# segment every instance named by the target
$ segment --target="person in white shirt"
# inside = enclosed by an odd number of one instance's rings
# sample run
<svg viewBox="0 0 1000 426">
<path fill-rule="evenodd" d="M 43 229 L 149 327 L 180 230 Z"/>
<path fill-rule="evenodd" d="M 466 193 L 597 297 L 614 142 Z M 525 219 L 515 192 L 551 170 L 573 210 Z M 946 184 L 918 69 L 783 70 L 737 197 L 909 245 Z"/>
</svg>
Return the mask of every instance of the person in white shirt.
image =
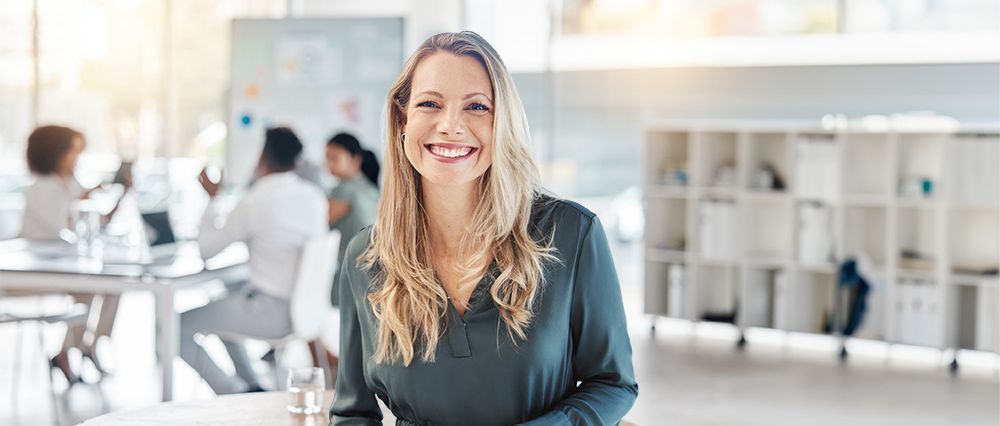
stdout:
<svg viewBox="0 0 1000 426">
<path fill-rule="evenodd" d="M 85 147 L 85 139 L 82 133 L 68 127 L 49 125 L 36 128 L 28 138 L 26 158 L 29 169 L 34 177 L 34 182 L 24 191 L 25 207 L 20 238 L 44 241 L 61 241 L 60 232 L 69 227 L 72 204 L 78 200 L 88 198 L 93 189 L 86 189 L 75 179 L 74 174 L 78 157 Z M 62 350 L 50 360 L 51 367 L 60 369 L 70 385 L 80 381 L 80 376 L 70 367 L 69 350 L 77 347 L 84 357 L 90 359 L 100 374 L 105 374 L 104 367 L 97 357 L 95 348 L 101 337 L 110 337 L 120 298 L 119 294 L 102 294 L 96 327 L 87 330 L 86 324 L 73 325 L 67 331 Z M 70 293 L 76 302 L 94 306 L 95 294 L 81 293 Z M 107 222 L 118 209 L 117 202 L 113 209 L 102 217 L 102 223 Z M 131 186 L 131 176 L 127 176 L 123 183 L 127 193 Z"/>
<path fill-rule="evenodd" d="M 265 144 L 255 172 L 257 180 L 219 227 L 222 218 L 214 201 L 221 183 L 211 181 L 204 170 L 198 180 L 212 199 L 203 217 L 198 242 L 204 259 L 215 256 L 233 242 L 242 241 L 249 246 L 249 276 L 247 285 L 220 300 L 181 314 L 181 357 L 199 373 L 217 394 L 236 393 L 261 390 L 243 345 L 225 339 L 228 334 L 266 338 L 282 338 L 292 331 L 289 304 L 301 253 L 308 240 L 326 233 L 327 203 L 325 196 L 317 186 L 298 177 L 293 170 L 303 145 L 289 128 L 273 128 L 266 131 Z M 235 367 L 236 377 L 225 373 L 195 340 L 195 334 L 216 334 L 222 338 Z"/>
</svg>

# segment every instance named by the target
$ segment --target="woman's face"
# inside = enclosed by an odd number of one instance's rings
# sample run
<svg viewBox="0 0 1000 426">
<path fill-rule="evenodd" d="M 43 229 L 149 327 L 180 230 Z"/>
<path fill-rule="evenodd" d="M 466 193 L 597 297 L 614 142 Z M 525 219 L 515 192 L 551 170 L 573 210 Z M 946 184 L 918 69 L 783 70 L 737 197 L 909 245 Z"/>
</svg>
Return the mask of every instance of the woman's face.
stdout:
<svg viewBox="0 0 1000 426">
<path fill-rule="evenodd" d="M 437 52 L 421 60 L 414 71 L 410 98 L 405 113 L 406 119 L 404 149 L 406 157 L 426 183 L 445 186 L 457 186 L 466 184 L 481 177 L 492 163 L 494 109 L 491 84 L 485 69 L 475 58 L 443 52 Z"/>
<path fill-rule="evenodd" d="M 360 168 L 360 157 L 353 156 L 344 148 L 339 145 L 333 144 L 328 144 L 326 148 L 326 164 L 329 172 L 336 177 L 340 179 L 348 178 L 354 176 Z"/>
</svg>

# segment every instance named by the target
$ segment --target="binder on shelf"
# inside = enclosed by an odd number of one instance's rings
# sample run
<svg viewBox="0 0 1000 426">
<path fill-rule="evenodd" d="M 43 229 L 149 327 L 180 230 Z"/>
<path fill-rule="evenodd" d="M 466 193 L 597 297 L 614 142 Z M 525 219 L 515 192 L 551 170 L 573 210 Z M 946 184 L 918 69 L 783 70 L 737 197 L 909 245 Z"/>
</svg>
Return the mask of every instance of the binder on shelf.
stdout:
<svg viewBox="0 0 1000 426">
<path fill-rule="evenodd" d="M 798 211 L 799 220 L 798 245 L 798 257 L 800 262 L 804 264 L 819 265 L 828 264 L 832 261 L 833 245 L 833 238 L 832 215 L 830 209 L 818 203 L 807 203 L 799 206 Z"/>
<path fill-rule="evenodd" d="M 675 318 L 683 318 L 684 312 L 683 308 L 684 304 L 684 289 L 686 277 L 684 264 L 669 264 L 668 270 L 667 293 L 667 316 Z"/>
<path fill-rule="evenodd" d="M 984 205 L 994 205 L 1000 202 L 1000 165 L 997 160 L 1000 156 L 1000 138 L 963 137 L 955 144 L 956 154 L 956 183 L 952 187 L 956 201 L 963 204 Z"/>
<path fill-rule="evenodd" d="M 790 299 L 788 273 L 782 270 L 775 273 L 774 281 L 773 310 L 773 315 L 772 319 L 774 327 L 778 329 L 787 330 L 791 330 L 791 324 L 787 311 Z"/>
<path fill-rule="evenodd" d="M 898 341 L 909 344 L 936 347 L 941 346 L 940 335 L 942 320 L 942 313 L 936 292 L 936 286 L 926 280 L 905 279 L 900 281 L 897 293 L 901 303 L 897 304 L 897 317 L 896 328 Z"/>
<path fill-rule="evenodd" d="M 796 144 L 796 150 L 795 179 L 798 195 L 805 197 L 826 200 L 835 200 L 838 187 L 837 147 L 834 139 L 809 138 L 805 137 L 799 139 Z"/>
<path fill-rule="evenodd" d="M 743 318 L 747 326 L 772 327 L 773 308 L 772 305 L 774 298 L 772 297 L 774 278 L 775 273 L 768 270 L 752 270 L 748 272 L 744 295 Z"/>
<path fill-rule="evenodd" d="M 1000 291 L 997 287 L 979 286 L 977 294 L 975 349 L 985 351 L 1000 352 L 1000 307 L 998 301 Z"/>
<path fill-rule="evenodd" d="M 731 200 L 709 200 L 702 203 L 699 208 L 699 221 L 700 253 L 703 258 L 716 260 L 730 260 L 736 258 L 736 209 L 735 202 Z"/>
</svg>

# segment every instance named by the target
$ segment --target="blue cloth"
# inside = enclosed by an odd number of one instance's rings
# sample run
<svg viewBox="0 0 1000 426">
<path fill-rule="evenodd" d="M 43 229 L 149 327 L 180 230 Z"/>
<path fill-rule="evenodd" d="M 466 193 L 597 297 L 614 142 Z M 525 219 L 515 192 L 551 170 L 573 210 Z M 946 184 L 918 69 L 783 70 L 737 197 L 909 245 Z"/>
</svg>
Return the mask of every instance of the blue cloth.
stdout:
<svg viewBox="0 0 1000 426">
<path fill-rule="evenodd" d="M 845 336 L 850 336 L 854 334 L 862 323 L 867 309 L 867 296 L 870 291 L 871 287 L 867 280 L 859 273 L 856 260 L 852 258 L 843 262 L 839 270 L 838 277 L 839 286 L 850 290 L 851 296 L 849 303 L 849 311 L 847 321 L 841 333 Z"/>
</svg>

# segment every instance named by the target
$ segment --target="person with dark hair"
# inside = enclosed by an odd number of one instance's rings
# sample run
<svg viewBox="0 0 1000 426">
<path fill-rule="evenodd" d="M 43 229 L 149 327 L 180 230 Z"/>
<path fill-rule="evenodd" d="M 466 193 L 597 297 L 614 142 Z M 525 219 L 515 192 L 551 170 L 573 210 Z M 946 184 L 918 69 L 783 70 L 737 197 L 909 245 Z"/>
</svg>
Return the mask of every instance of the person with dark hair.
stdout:
<svg viewBox="0 0 1000 426">
<path fill-rule="evenodd" d="M 233 242 L 246 242 L 249 252 L 249 276 L 246 284 L 220 300 L 181 314 L 181 357 L 202 376 L 216 393 L 222 394 L 261 390 L 244 347 L 240 343 L 223 340 L 233 362 L 237 375 L 231 376 L 222 370 L 195 340 L 195 334 L 237 334 L 268 339 L 284 337 L 292 331 L 289 300 L 291 296 L 302 250 L 309 239 L 326 234 L 327 203 L 322 191 L 313 184 L 298 177 L 293 171 L 303 148 L 301 142 L 289 128 L 273 128 L 266 131 L 264 147 L 255 170 L 255 182 L 227 217 L 221 217 L 216 201 L 221 182 L 212 181 L 204 169 L 198 179 L 211 200 L 202 219 L 198 241 L 202 257 L 207 259 L 219 253 Z"/>
<path fill-rule="evenodd" d="M 328 221 L 331 229 L 339 230 L 341 237 L 337 260 L 338 264 L 343 260 L 350 239 L 360 230 L 374 223 L 379 198 L 378 179 L 380 166 L 373 152 L 363 148 L 357 138 L 350 133 L 336 133 L 327 143 L 325 156 L 328 171 L 338 179 L 339 183 L 330 193 L 328 199 Z M 339 267 L 335 273 L 330 299 L 334 308 L 339 305 L 339 292 L 340 272 Z M 326 346 L 329 365 L 334 367 L 339 363 L 336 356 L 339 352 L 336 341 Z M 310 342 L 312 352 L 317 354 L 316 345 L 320 342 Z"/>
<path fill-rule="evenodd" d="M 82 132 L 63 126 L 48 125 L 36 128 L 28 138 L 26 157 L 28 167 L 34 177 L 34 181 L 25 191 L 25 206 L 20 237 L 33 240 L 58 241 L 62 230 L 69 228 L 72 205 L 78 200 L 88 198 L 93 189 L 85 189 L 74 177 L 77 160 L 86 145 Z M 120 298 L 119 294 L 101 294 L 99 319 L 94 329 L 88 329 L 85 324 L 74 325 L 68 329 L 62 350 L 49 361 L 53 368 L 59 368 L 70 384 L 80 381 L 79 375 L 72 370 L 69 360 L 69 349 L 78 348 L 85 358 L 89 358 L 100 373 L 105 374 L 104 367 L 97 357 L 95 349 L 101 337 L 110 337 Z M 70 293 L 78 303 L 93 305 L 95 295 L 87 293 Z M 110 212 L 102 216 L 102 223 L 106 223 L 119 208 L 120 198 Z M 124 176 L 123 182 L 126 192 L 131 188 L 131 176 Z"/>
<path fill-rule="evenodd" d="M 338 260 L 343 259 L 349 241 L 358 231 L 374 223 L 378 204 L 379 194 L 378 183 L 379 165 L 374 153 L 363 148 L 356 137 L 348 133 L 338 133 L 329 140 L 326 147 L 326 161 L 329 172 L 339 180 L 339 184 L 330 192 L 328 220 L 330 227 L 341 231 L 341 242 L 338 254 Z M 337 298 L 339 291 L 335 284 L 330 300 L 334 306 L 338 305 Z"/>
</svg>

